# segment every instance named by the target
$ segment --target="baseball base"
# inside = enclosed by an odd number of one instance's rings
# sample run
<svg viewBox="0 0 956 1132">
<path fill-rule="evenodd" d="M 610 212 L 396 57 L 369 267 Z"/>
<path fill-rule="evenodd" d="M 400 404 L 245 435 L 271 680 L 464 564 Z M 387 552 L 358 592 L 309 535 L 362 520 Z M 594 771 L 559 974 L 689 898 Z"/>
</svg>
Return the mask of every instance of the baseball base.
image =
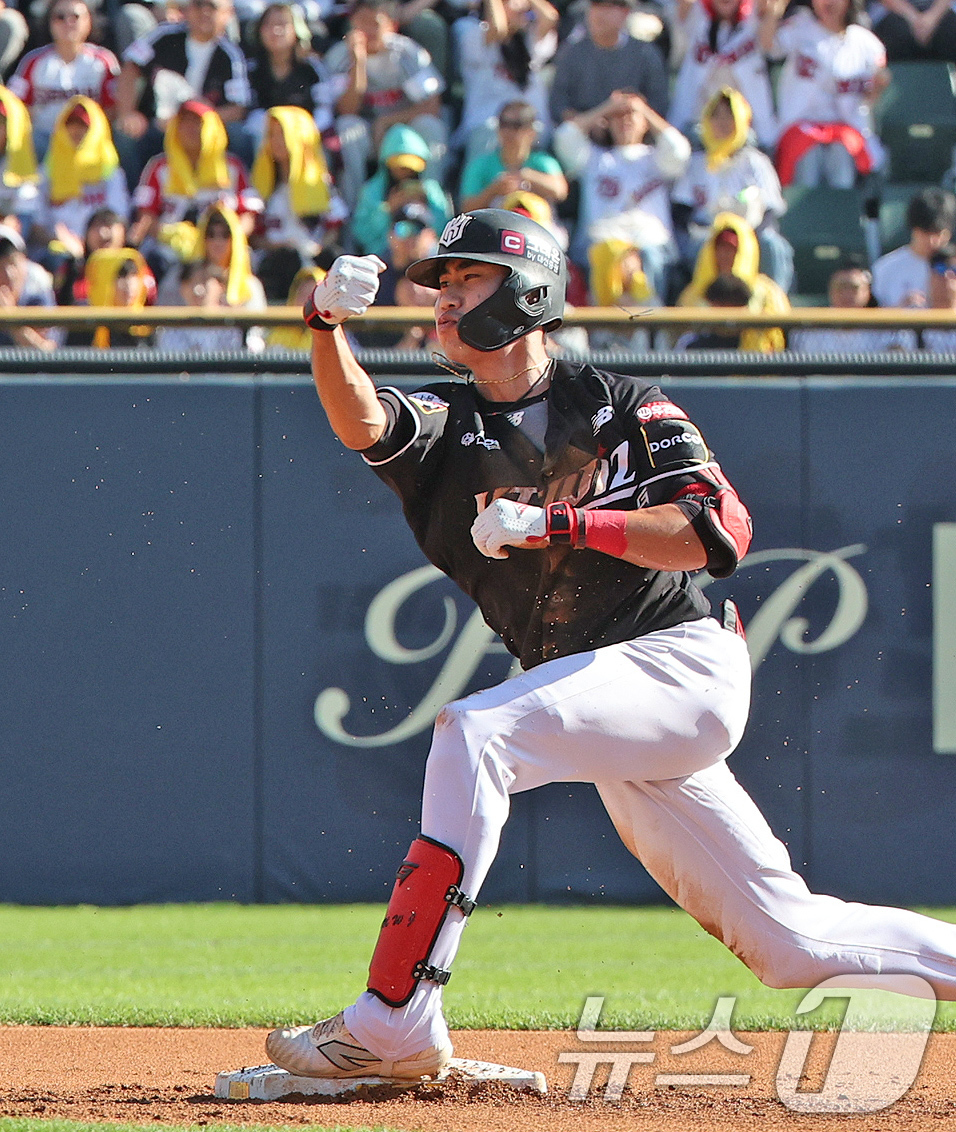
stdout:
<svg viewBox="0 0 956 1132">
<path fill-rule="evenodd" d="M 220 1072 L 216 1077 L 215 1096 L 222 1099 L 273 1101 L 295 1094 L 310 1096 L 340 1096 L 383 1087 L 401 1090 L 413 1087 L 435 1087 L 451 1076 L 472 1081 L 491 1081 L 519 1090 L 531 1090 L 543 1095 L 548 1091 L 544 1073 L 470 1059 L 454 1058 L 436 1079 L 421 1081 L 400 1081 L 374 1076 L 339 1079 L 327 1079 L 296 1076 L 272 1064 Z"/>
</svg>

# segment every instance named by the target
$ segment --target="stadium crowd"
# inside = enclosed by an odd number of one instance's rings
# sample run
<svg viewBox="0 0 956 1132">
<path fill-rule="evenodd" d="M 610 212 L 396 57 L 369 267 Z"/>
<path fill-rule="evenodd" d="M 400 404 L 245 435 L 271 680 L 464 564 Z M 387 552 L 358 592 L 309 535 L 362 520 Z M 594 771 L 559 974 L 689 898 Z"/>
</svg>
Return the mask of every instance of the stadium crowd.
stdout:
<svg viewBox="0 0 956 1132">
<path fill-rule="evenodd" d="M 641 310 L 673 305 L 784 312 L 799 298 L 793 248 L 781 231 L 789 186 L 858 190 L 864 216 L 876 216 L 889 162 L 873 113 L 891 82 L 890 62 L 956 60 L 956 15 L 950 0 L 715 0 L 352 0 L 347 6 L 331 0 L 20 0 L 22 8 L 0 2 L 0 306 L 189 306 L 259 310 L 270 304 L 299 303 L 340 252 L 374 253 L 386 261 L 380 303 L 431 306 L 432 296 L 403 277 L 404 266 L 433 250 L 444 225 L 459 209 L 502 207 L 528 215 L 556 233 L 572 264 L 569 303 Z M 824 301 L 835 307 L 927 307 L 956 311 L 956 203 L 948 174 L 938 184 L 915 186 L 907 205 L 908 242 L 836 259 Z M 0 332 L 0 344 L 42 349 L 67 345 L 146 346 L 177 350 L 308 345 L 304 331 L 133 327 L 80 333 L 29 327 Z M 956 332 L 857 330 L 770 330 L 682 334 L 677 348 L 828 351 L 950 350 Z M 554 350 L 674 345 L 673 336 L 651 335 L 636 320 L 623 332 L 564 329 L 554 334 Z M 424 325 L 396 335 L 362 332 L 359 343 L 431 350 L 432 330 Z"/>
</svg>

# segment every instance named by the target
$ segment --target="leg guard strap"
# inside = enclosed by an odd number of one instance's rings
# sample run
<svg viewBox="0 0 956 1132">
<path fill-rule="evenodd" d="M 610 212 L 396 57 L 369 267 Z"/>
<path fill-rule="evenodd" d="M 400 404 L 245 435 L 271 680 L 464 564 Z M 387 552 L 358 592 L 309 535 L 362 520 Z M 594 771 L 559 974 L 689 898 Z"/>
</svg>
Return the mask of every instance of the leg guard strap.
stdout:
<svg viewBox="0 0 956 1132">
<path fill-rule="evenodd" d="M 461 858 L 449 847 L 421 835 L 412 844 L 399 870 L 370 966 L 368 990 L 392 1008 L 404 1006 L 411 998 L 420 980 L 424 979 L 445 985 L 450 977 L 450 972 L 429 964 L 428 959 L 450 906 L 458 907 L 466 917 L 474 910 L 475 902 L 465 895 L 459 887 L 464 868 Z"/>
</svg>

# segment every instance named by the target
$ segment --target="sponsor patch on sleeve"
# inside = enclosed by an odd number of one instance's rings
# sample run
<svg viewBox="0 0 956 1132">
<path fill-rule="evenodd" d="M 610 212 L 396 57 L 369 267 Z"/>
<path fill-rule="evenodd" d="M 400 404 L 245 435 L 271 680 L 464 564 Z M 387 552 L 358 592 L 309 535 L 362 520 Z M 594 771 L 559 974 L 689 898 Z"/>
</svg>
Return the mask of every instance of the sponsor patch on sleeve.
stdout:
<svg viewBox="0 0 956 1132">
<path fill-rule="evenodd" d="M 667 419 L 682 420 L 688 420 L 686 413 L 676 405 L 668 401 L 652 401 L 637 408 L 636 415 L 642 423 Z"/>
<path fill-rule="evenodd" d="M 709 451 L 698 429 L 690 421 L 669 419 L 653 420 L 641 428 L 651 465 L 656 469 L 679 464 L 706 462 L 709 458 Z"/>
<path fill-rule="evenodd" d="M 409 395 L 408 399 L 423 413 L 434 413 L 444 411 L 449 408 L 449 403 L 432 393 L 425 391 L 419 391 Z"/>
</svg>

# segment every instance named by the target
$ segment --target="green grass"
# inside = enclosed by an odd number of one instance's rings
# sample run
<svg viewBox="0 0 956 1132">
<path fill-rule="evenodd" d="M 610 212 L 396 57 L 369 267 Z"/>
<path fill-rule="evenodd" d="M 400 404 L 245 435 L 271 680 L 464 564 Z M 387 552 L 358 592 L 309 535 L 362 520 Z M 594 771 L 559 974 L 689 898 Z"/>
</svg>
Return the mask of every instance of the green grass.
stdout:
<svg viewBox="0 0 956 1132">
<path fill-rule="evenodd" d="M 320 1018 L 338 1010 L 364 988 L 368 960 L 382 914 L 382 906 L 240 906 L 223 904 L 150 906 L 127 908 L 28 908 L 0 905 L 0 1024 L 42 1024 L 206 1026 L 265 1026 Z M 766 989 L 727 951 L 681 911 L 671 908 L 501 906 L 478 908 L 468 928 L 445 999 L 450 1023 L 454 1028 L 574 1028 L 586 996 L 605 996 L 602 1029 L 695 1029 L 707 1024 L 718 997 L 735 996 L 734 1029 L 791 1028 L 802 992 Z M 936 1028 L 956 1031 L 956 1004 L 940 1004 Z M 800 1027 L 838 1023 L 840 1007 L 836 1002 L 829 1012 L 801 1019 Z M 934 916 L 956 922 L 956 909 L 936 910 Z"/>
<path fill-rule="evenodd" d="M 64 1120 L 51 1120 L 20 1118 L 0 1118 L 0 1132 L 152 1132 L 156 1125 L 143 1125 L 112 1123 L 86 1123 Z M 302 1132 L 302 1126 L 268 1126 L 216 1124 L 216 1132 Z M 373 1128 L 348 1125 L 321 1126 L 310 1125 L 311 1132 L 390 1132 L 384 1125 Z M 176 1132 L 208 1132 L 208 1125 L 180 1126 Z"/>
</svg>

